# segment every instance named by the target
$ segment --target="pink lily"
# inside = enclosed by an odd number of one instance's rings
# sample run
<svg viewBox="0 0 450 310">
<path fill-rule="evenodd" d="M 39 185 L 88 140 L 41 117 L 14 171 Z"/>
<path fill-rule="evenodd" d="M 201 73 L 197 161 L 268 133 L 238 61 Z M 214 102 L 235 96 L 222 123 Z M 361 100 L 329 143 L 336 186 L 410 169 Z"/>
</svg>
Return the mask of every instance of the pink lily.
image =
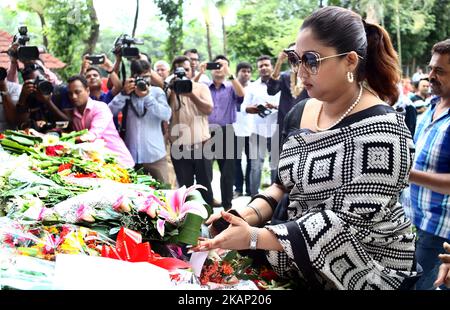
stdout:
<svg viewBox="0 0 450 310">
<path fill-rule="evenodd" d="M 121 195 L 117 200 L 112 207 L 113 207 L 114 211 L 121 213 L 122 212 L 126 212 L 126 213 L 131 211 L 130 202 L 124 195 Z"/>
<path fill-rule="evenodd" d="M 158 210 L 165 204 L 160 199 L 153 194 L 150 194 L 145 201 L 141 207 L 139 207 L 138 211 L 147 213 L 151 218 L 155 218 L 157 216 Z"/>
<path fill-rule="evenodd" d="M 82 221 L 91 222 L 89 223 L 95 222 L 95 220 L 91 213 L 92 211 L 90 208 L 83 204 L 82 203 L 78 209 L 77 209 L 76 213 L 77 221 Z"/>
<path fill-rule="evenodd" d="M 185 201 L 191 191 L 195 190 L 199 188 L 207 190 L 206 188 L 200 185 L 194 185 L 186 189 L 186 186 L 181 187 L 174 192 L 170 200 L 170 204 L 165 204 L 161 205 L 159 214 L 160 218 L 157 222 L 157 229 L 161 236 L 165 235 L 164 234 L 164 227 L 165 221 L 172 223 L 176 223 L 180 221 L 184 218 L 187 213 L 192 213 L 206 219 L 208 215 L 207 211 L 204 206 L 200 203 L 196 201 Z"/>
</svg>

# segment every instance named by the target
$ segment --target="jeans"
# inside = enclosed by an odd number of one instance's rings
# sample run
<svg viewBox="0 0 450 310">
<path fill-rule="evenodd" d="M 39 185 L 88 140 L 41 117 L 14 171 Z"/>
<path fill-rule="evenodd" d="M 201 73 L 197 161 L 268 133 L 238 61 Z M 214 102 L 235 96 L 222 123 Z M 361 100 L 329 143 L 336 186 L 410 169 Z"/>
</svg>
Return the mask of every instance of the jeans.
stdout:
<svg viewBox="0 0 450 310">
<path fill-rule="evenodd" d="M 273 183 L 276 177 L 277 173 L 277 169 L 279 154 L 278 140 L 264 137 L 256 134 L 252 134 L 250 138 L 249 144 L 250 148 L 249 154 L 251 159 L 250 180 L 250 195 L 253 196 L 258 194 L 261 183 L 261 177 L 265 156 L 267 150 L 269 153 L 269 163 L 271 175 L 271 183 Z M 279 135 L 276 133 L 276 137 Z"/>
<path fill-rule="evenodd" d="M 438 255 L 445 252 L 443 248 L 443 242 L 449 242 L 449 240 L 418 229 L 417 232 L 416 251 L 416 255 L 418 263 L 422 266 L 423 270 L 423 274 L 421 278 L 417 281 L 416 286 L 416 290 L 433 290 L 434 286 L 433 285 L 437 277 L 439 269 L 441 263 L 438 257 Z M 446 289 L 445 286 L 441 286 L 440 289 Z"/>
</svg>

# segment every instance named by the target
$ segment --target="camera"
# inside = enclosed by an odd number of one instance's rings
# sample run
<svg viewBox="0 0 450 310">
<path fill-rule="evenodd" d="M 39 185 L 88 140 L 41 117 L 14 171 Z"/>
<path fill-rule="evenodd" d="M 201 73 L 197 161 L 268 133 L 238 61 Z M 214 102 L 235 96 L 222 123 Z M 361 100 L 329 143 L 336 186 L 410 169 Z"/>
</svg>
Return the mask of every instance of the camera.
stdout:
<svg viewBox="0 0 450 310">
<path fill-rule="evenodd" d="M 38 59 L 40 52 L 37 46 L 25 46 L 30 41 L 30 37 L 27 35 L 28 31 L 27 26 L 19 26 L 18 33 L 14 36 L 12 44 L 18 44 L 19 46 L 15 52 L 11 49 L 8 50 L 8 56 L 16 58 L 23 62 L 34 60 Z"/>
<path fill-rule="evenodd" d="M 40 93 L 41 93 L 44 95 L 50 95 L 53 91 L 53 86 L 44 76 L 40 75 L 38 75 L 33 82 L 36 87 Z"/>
<path fill-rule="evenodd" d="M 208 62 L 206 65 L 206 69 L 209 70 L 218 70 L 220 69 L 222 65 L 220 63 L 216 62 Z"/>
<path fill-rule="evenodd" d="M 126 34 L 122 34 L 115 40 L 114 45 L 112 52 L 116 54 L 118 53 L 123 57 L 130 59 L 139 57 L 140 53 L 138 48 L 130 46 L 133 45 L 141 45 L 145 42 L 141 39 L 134 38 Z"/>
<path fill-rule="evenodd" d="M 137 77 L 135 80 L 135 84 L 137 89 L 144 92 L 145 91 L 147 90 L 148 86 L 150 86 L 150 82 L 148 77 Z"/>
<path fill-rule="evenodd" d="M 272 113 L 272 111 L 264 106 L 264 105 L 259 104 L 257 107 L 258 111 L 258 115 L 263 118 L 264 118 Z"/>
<path fill-rule="evenodd" d="M 6 79 L 7 75 L 7 70 L 5 68 L 1 67 L 0 68 L 0 81 L 2 81 Z"/>
<path fill-rule="evenodd" d="M 89 55 L 85 58 L 91 61 L 93 65 L 103 64 L 105 61 L 105 56 L 103 55 Z"/>
<path fill-rule="evenodd" d="M 175 80 L 173 85 L 173 89 L 176 94 L 192 93 L 192 81 L 187 78 L 185 69 L 182 67 L 177 67 L 174 72 L 175 78 Z"/>
</svg>

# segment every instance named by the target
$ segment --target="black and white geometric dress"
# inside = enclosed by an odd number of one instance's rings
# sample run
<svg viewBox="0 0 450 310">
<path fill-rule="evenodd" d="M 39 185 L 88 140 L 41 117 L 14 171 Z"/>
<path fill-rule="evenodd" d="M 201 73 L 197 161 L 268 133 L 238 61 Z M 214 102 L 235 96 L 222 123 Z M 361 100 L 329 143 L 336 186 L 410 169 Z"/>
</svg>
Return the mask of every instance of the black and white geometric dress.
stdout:
<svg viewBox="0 0 450 310">
<path fill-rule="evenodd" d="M 398 201 L 399 192 L 407 185 L 409 172 L 414 154 L 413 142 L 402 115 L 398 114 L 389 106 L 378 105 L 349 116 L 332 129 L 317 133 L 302 129 L 292 132 L 285 141 L 279 160 L 279 179 L 289 193 L 288 219 L 286 223 L 266 227 L 276 235 L 285 251 L 267 251 L 267 258 L 276 272 L 283 276 L 295 274 L 306 281 L 311 288 L 323 288 L 356 290 L 369 289 L 398 289 L 406 279 L 416 276 L 414 255 L 415 247 L 415 237 L 411 230 L 411 225 Z M 299 112 L 293 109 L 290 117 Z"/>
</svg>

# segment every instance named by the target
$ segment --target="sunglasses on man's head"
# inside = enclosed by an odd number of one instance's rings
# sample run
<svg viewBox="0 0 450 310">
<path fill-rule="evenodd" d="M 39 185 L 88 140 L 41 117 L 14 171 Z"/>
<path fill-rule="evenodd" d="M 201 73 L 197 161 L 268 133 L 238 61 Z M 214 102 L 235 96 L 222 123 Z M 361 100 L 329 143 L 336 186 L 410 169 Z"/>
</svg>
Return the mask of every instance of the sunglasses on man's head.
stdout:
<svg viewBox="0 0 450 310">
<path fill-rule="evenodd" d="M 299 72 L 300 66 L 308 73 L 314 75 L 318 74 L 320 65 L 322 61 L 330 58 L 339 57 L 349 54 L 350 52 L 343 53 L 324 57 L 320 57 L 320 53 L 310 51 L 304 53 L 301 57 L 297 54 L 295 50 L 287 49 L 283 51 L 287 54 L 289 63 L 292 68 L 295 72 Z M 363 59 L 362 57 L 358 55 L 359 58 Z"/>
</svg>

